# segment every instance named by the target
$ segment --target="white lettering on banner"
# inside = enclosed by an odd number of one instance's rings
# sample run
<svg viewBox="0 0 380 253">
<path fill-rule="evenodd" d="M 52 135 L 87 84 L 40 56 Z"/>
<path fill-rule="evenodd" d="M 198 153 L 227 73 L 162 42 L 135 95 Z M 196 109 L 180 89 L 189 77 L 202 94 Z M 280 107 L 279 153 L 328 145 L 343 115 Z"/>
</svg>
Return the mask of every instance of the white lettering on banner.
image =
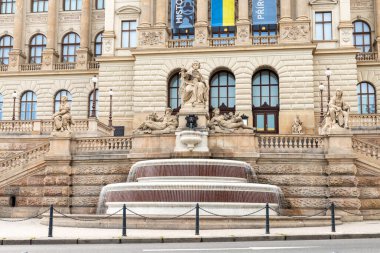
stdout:
<svg viewBox="0 0 380 253">
<path fill-rule="evenodd" d="M 265 15 L 265 5 L 264 1 L 266 0 L 258 0 L 256 5 L 255 7 L 256 11 L 255 12 L 258 20 L 263 20 Z"/>
<path fill-rule="evenodd" d="M 176 12 L 176 22 L 177 24 L 181 24 L 183 21 L 183 9 L 182 4 L 183 6 L 183 0 L 176 0 L 176 8 L 175 6 Z"/>
</svg>

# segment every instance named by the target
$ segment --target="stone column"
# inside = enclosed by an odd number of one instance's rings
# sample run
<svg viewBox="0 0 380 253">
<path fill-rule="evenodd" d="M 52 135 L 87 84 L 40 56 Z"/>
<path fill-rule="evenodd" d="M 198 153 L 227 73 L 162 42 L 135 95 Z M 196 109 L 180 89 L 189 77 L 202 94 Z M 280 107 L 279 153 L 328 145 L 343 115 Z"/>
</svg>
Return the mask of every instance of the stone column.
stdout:
<svg viewBox="0 0 380 253">
<path fill-rule="evenodd" d="M 115 33 L 114 29 L 115 9 L 115 1 L 105 1 L 105 30 L 103 34 L 103 39 L 102 56 L 114 56 L 115 50 Z"/>
<path fill-rule="evenodd" d="M 194 46 L 197 47 L 203 47 L 208 46 L 208 12 L 209 0 L 196 0 L 197 2 L 197 13 L 196 11 L 197 18 L 197 22 L 195 25 L 195 37 Z"/>
<path fill-rule="evenodd" d="M 141 0 L 141 8 L 140 25 L 138 26 L 143 27 L 150 27 L 151 25 L 151 0 Z"/>
<path fill-rule="evenodd" d="M 53 70 L 54 63 L 55 64 L 58 60 L 59 56 L 56 50 L 57 26 L 57 12 L 58 14 L 57 5 L 57 1 L 59 0 L 50 0 L 49 2 L 48 15 L 48 21 L 47 40 L 47 44 L 46 48 L 43 52 L 42 70 Z"/>
<path fill-rule="evenodd" d="M 309 9 L 309 0 L 297 0 L 296 5 L 296 16 L 297 20 L 310 20 Z"/>
<path fill-rule="evenodd" d="M 281 17 L 281 21 L 287 21 L 291 20 L 291 0 L 281 0 L 280 3 Z"/>
<path fill-rule="evenodd" d="M 380 0 L 376 0 L 375 6 L 376 20 L 376 35 L 377 52 L 379 52 L 380 50 Z"/>
<path fill-rule="evenodd" d="M 168 4 L 168 0 L 157 0 L 156 13 L 156 26 L 165 27 L 167 27 L 168 15 L 167 17 L 168 11 L 167 12 Z"/>
<path fill-rule="evenodd" d="M 237 32 L 237 38 L 236 45 L 248 45 L 252 44 L 250 38 L 250 30 L 249 11 L 249 7 L 248 0 L 239 0 L 238 11 Z"/>
<path fill-rule="evenodd" d="M 353 25 L 351 21 L 350 0 L 341 0 L 340 2 L 339 0 L 340 8 L 340 21 L 338 29 L 339 29 L 339 36 L 340 46 L 343 47 L 353 47 Z"/>
<path fill-rule="evenodd" d="M 82 3 L 81 23 L 80 24 L 80 48 L 77 52 L 77 68 L 80 69 L 87 69 L 88 67 L 88 63 L 91 59 L 92 55 L 89 46 L 90 21 L 91 15 L 91 9 L 90 0 L 83 0 Z"/>
<path fill-rule="evenodd" d="M 26 1 L 16 1 L 16 6 L 14 22 L 14 38 L 13 51 L 9 53 L 9 65 L 8 70 L 11 71 L 19 71 L 20 65 L 24 63 L 26 58 L 24 54 L 22 48 L 24 36 L 24 16 L 26 15 L 25 10 L 25 5 L 24 5 Z"/>
</svg>

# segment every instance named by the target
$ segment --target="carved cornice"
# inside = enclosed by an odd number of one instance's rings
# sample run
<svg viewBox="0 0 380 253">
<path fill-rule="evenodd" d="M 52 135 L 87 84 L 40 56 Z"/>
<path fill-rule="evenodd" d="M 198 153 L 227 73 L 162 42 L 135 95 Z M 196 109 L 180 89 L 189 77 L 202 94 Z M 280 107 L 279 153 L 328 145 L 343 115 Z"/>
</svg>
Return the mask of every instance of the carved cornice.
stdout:
<svg viewBox="0 0 380 253">
<path fill-rule="evenodd" d="M 310 0 L 310 5 L 325 5 L 338 4 L 338 1 L 336 0 Z"/>
<path fill-rule="evenodd" d="M 129 6 L 124 6 L 120 8 L 117 11 L 116 9 L 116 13 L 117 15 L 124 14 L 139 14 L 141 13 L 141 9 L 135 6 L 133 6 L 127 5 Z"/>
</svg>

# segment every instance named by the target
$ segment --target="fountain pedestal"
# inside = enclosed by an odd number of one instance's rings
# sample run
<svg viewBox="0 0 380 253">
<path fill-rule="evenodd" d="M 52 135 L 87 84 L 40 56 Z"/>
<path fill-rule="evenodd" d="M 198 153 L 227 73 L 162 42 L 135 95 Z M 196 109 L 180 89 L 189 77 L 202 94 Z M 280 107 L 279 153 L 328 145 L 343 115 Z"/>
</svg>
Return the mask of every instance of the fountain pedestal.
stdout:
<svg viewBox="0 0 380 253">
<path fill-rule="evenodd" d="M 174 151 L 176 153 L 183 153 L 181 154 L 188 153 L 193 154 L 198 153 L 196 154 L 201 154 L 201 153 L 209 155 L 210 152 L 208 146 L 208 132 L 206 131 L 184 130 L 186 131 L 180 131 L 176 132 L 176 143 Z"/>
</svg>

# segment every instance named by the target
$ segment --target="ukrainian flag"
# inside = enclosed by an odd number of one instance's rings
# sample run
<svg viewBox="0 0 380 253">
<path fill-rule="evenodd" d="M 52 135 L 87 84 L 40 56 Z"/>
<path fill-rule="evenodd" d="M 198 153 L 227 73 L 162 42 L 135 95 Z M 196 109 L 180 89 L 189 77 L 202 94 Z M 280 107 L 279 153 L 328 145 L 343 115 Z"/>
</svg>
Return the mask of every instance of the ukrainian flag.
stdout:
<svg viewBox="0 0 380 253">
<path fill-rule="evenodd" d="M 235 1 L 233 0 L 212 0 L 211 5 L 211 25 L 214 26 L 234 26 L 235 24 Z"/>
</svg>

